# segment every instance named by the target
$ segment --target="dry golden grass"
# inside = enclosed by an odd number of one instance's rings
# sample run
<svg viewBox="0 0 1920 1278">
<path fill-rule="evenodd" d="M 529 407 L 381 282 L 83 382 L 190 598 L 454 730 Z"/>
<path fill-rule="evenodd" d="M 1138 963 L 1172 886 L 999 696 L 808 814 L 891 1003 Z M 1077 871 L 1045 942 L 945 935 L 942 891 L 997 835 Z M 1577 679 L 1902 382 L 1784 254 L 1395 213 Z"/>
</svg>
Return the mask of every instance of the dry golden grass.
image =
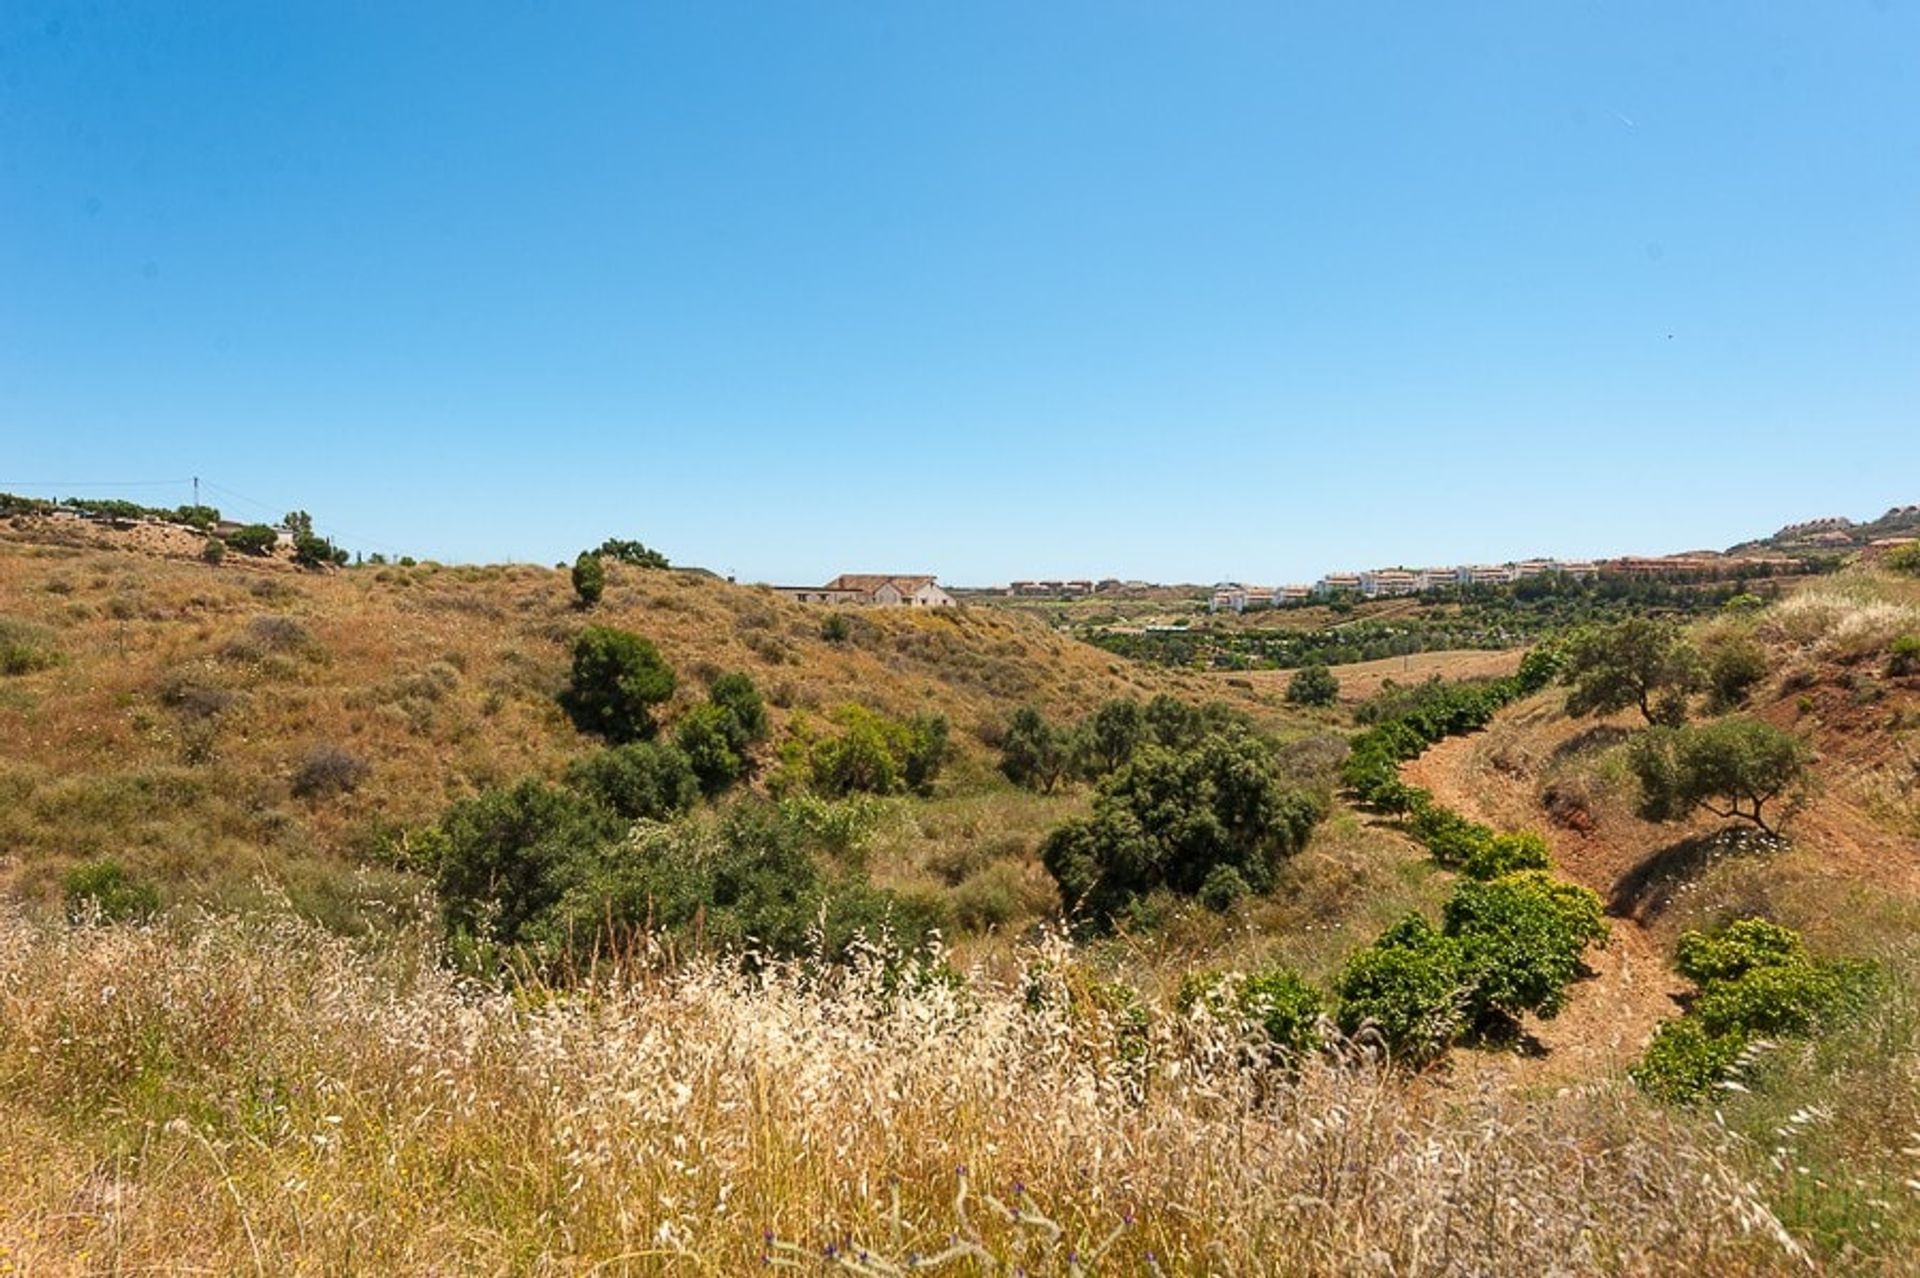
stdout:
<svg viewBox="0 0 1920 1278">
<path fill-rule="evenodd" d="M 710 965 L 557 993 L 500 994 L 461 985 L 405 941 L 371 951 L 281 915 L 176 923 L 167 930 L 74 929 L 0 913 L 0 1123 L 7 1135 L 8 1174 L 0 1183 L 0 1273 L 744 1273 L 773 1256 L 807 1272 L 893 1273 L 912 1256 L 950 1255 L 934 1272 L 985 1272 L 982 1255 L 1037 1273 L 1738 1273 L 1803 1271 L 1802 1253 L 1750 1181 L 1751 1154 L 1712 1123 L 1662 1114 L 1613 1083 L 1524 1104 L 1496 1091 L 1451 1092 L 1360 1064 L 1310 1062 L 1295 1075 L 1255 1068 L 1223 1027 L 1154 1011 L 1145 1025 L 1103 1009 L 1070 951 L 1054 945 L 1030 953 L 1026 982 L 895 986 L 870 969 L 824 979 L 795 967 L 748 976 Z"/>
</svg>

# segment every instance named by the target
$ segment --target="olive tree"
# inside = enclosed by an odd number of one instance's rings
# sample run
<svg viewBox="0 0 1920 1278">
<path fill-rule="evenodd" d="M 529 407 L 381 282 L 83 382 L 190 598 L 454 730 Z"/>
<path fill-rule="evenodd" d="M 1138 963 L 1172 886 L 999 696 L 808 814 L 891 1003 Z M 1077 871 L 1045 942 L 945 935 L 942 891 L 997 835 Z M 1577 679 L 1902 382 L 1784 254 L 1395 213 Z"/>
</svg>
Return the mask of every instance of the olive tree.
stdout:
<svg viewBox="0 0 1920 1278">
<path fill-rule="evenodd" d="M 1686 718 L 1686 697 L 1700 687 L 1702 681 L 1701 658 L 1676 626 L 1651 619 L 1637 617 L 1580 632 L 1567 645 L 1562 680 L 1573 688 L 1566 706 L 1571 715 L 1608 714 L 1630 708 L 1637 709 L 1648 724 L 1678 724 Z"/>
<path fill-rule="evenodd" d="M 1809 747 L 1796 736 L 1757 719 L 1737 715 L 1697 727 L 1658 728 L 1641 735 L 1629 746 L 1628 761 L 1641 787 L 1641 813 L 1650 820 L 1676 820 L 1697 808 L 1723 818 L 1746 820 L 1769 834 L 1777 832 L 1766 816 L 1766 806 L 1794 789 L 1803 781 L 1810 758 Z"/>
</svg>

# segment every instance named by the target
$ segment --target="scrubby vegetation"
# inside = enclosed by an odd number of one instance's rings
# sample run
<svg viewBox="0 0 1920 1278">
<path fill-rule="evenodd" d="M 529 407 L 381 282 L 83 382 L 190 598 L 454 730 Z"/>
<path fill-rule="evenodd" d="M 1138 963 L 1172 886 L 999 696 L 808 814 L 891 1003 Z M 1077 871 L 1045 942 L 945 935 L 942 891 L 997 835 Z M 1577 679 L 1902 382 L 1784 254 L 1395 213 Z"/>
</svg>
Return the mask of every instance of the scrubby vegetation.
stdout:
<svg viewBox="0 0 1920 1278">
<path fill-rule="evenodd" d="M 284 561 L 137 570 L 77 549 L 27 555 L 2 545 L 7 608 L 55 657 L 0 687 L 0 826 L 15 903 L 0 907 L 0 1107 L 20 1175 L 0 1201 L 0 1234 L 32 1272 L 88 1246 L 104 1267 L 270 1268 L 282 1253 L 323 1268 L 701 1269 L 907 1265 L 911 1255 L 1053 1272 L 1650 1269 L 1888 1268 L 1920 1241 L 1891 1134 L 1910 1119 L 1916 1062 L 1898 953 L 1867 971 L 1848 929 L 1886 898 L 1777 874 L 1788 853 L 1692 862 L 1699 825 L 1672 838 L 1634 820 L 1634 757 L 1659 755 L 1670 815 L 1721 809 L 1776 828 L 1785 796 L 1707 788 L 1776 758 L 1758 725 L 1788 723 L 1800 773 L 1885 776 L 1887 830 L 1906 820 L 1893 761 L 1868 753 L 1907 730 L 1911 687 L 1881 679 L 1918 623 L 1899 580 L 1835 578 L 1790 607 L 1737 602 L 1677 638 L 1694 671 L 1591 727 L 1561 713 L 1595 674 L 1578 637 L 1535 645 L 1512 678 L 1394 686 L 1357 705 L 1127 664 L 998 615 L 823 614 L 710 578 L 604 554 L 611 573 L 585 629 L 566 569 L 402 567 L 298 574 Z M 1626 831 L 1674 888 L 1602 905 L 1581 849 Z M 1687 1004 L 1609 1021 L 1627 971 L 1642 984 L 1677 933 Z M 1801 1103 L 1850 1115 L 1801 1177 L 1771 1143 Z M 1591 782 L 1587 833 L 1528 830 L 1525 805 L 1560 780 Z M 1816 807 L 1795 832 L 1846 831 L 1893 863 L 1902 848 Z M 1521 803 L 1481 804 L 1448 768 L 1467 759 Z M 1618 1038 L 1614 1065 L 1567 1047 L 1581 1032 Z M 1692 725 L 1646 727 L 1673 688 Z M 1443 1093 L 1407 1074 L 1452 1069 Z"/>
</svg>

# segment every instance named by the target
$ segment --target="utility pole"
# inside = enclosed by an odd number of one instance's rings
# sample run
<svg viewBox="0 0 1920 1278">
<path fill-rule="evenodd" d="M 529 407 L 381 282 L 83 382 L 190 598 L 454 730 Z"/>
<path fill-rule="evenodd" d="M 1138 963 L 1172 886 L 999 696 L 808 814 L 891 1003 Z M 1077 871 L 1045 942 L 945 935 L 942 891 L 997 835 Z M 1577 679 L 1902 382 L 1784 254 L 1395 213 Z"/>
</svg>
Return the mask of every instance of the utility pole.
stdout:
<svg viewBox="0 0 1920 1278">
<path fill-rule="evenodd" d="M 195 475 L 192 480 L 193 490 L 193 504 L 196 508 L 200 505 L 199 492 L 199 479 Z"/>
</svg>

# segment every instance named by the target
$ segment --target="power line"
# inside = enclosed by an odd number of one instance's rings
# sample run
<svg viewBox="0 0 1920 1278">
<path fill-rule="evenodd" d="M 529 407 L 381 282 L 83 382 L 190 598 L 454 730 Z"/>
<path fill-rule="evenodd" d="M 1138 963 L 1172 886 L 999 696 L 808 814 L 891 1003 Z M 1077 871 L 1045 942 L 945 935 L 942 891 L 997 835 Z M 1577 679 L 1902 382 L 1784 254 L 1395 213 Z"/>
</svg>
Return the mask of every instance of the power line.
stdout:
<svg viewBox="0 0 1920 1278">
<path fill-rule="evenodd" d="M 271 513 L 276 511 L 284 513 L 293 508 L 264 502 L 208 480 L 204 480 L 205 487 L 212 492 L 222 494 L 258 510 Z M 401 548 L 375 538 L 363 536 L 346 529 L 337 528 L 333 530 L 342 537 L 376 548 L 397 553 L 405 553 Z"/>
</svg>

